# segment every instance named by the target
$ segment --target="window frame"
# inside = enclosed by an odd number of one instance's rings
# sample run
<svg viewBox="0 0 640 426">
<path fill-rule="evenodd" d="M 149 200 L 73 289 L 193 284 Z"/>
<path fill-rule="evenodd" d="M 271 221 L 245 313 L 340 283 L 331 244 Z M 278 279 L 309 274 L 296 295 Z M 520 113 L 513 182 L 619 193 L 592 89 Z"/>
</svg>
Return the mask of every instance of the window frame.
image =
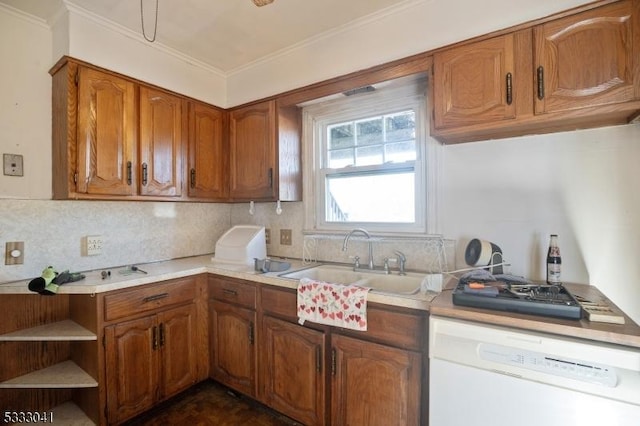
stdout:
<svg viewBox="0 0 640 426">
<path fill-rule="evenodd" d="M 368 231 L 383 235 L 420 235 L 437 233 L 438 223 L 437 214 L 438 182 L 439 144 L 429 136 L 429 125 L 425 79 L 412 79 L 409 84 L 383 86 L 375 91 L 351 96 L 337 95 L 323 101 L 302 105 L 303 109 L 303 190 L 305 195 L 304 210 L 304 233 L 343 233 L 357 227 L 365 227 Z M 389 169 L 404 167 L 413 164 L 415 176 L 415 223 L 329 222 L 325 220 L 325 207 L 326 197 L 324 188 L 326 172 L 322 170 L 323 150 L 326 145 L 327 126 L 342 122 L 398 112 L 413 108 L 416 118 L 416 161 L 389 164 Z M 380 166 L 374 166 L 375 170 L 380 170 Z"/>
</svg>

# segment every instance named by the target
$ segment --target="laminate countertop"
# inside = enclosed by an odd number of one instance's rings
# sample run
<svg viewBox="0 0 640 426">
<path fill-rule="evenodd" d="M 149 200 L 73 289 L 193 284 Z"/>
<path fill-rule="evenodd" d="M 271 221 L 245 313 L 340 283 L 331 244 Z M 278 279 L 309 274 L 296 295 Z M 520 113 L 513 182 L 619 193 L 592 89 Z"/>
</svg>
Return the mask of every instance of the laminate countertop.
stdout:
<svg viewBox="0 0 640 426">
<path fill-rule="evenodd" d="M 452 298 L 452 291 L 453 285 L 448 283 L 444 290 L 430 304 L 430 314 L 435 315 L 527 330 L 536 332 L 549 333 L 574 338 L 584 339 L 633 347 L 640 349 L 640 326 L 624 313 L 594 286 L 578 284 L 565 284 L 571 293 L 588 300 L 605 302 L 624 316 L 625 324 L 614 324 L 589 321 L 584 318 L 579 320 L 565 319 L 535 315 L 531 315 L 454 305 Z"/>
<path fill-rule="evenodd" d="M 61 285 L 58 290 L 58 294 L 94 294 L 123 289 L 204 273 L 209 273 L 222 276 L 293 289 L 297 288 L 298 280 L 280 277 L 281 272 L 262 273 L 254 270 L 252 266 L 214 261 L 211 254 L 143 264 L 136 264 L 138 271 L 132 271 L 130 265 L 126 266 L 82 272 L 86 277 L 82 280 Z M 367 301 L 420 310 L 428 310 L 430 303 L 438 294 L 433 292 L 410 294 L 396 294 L 372 290 L 368 293 Z M 27 294 L 38 295 L 28 289 L 29 280 L 22 280 L 0 284 L 0 294 Z M 314 266 L 294 259 L 285 259 L 292 264 L 287 272 Z M 102 272 L 110 272 L 106 278 L 102 278 Z"/>
<path fill-rule="evenodd" d="M 452 282 L 440 294 L 431 292 L 408 295 L 399 295 L 371 290 L 368 296 L 370 302 L 429 311 L 431 315 L 436 315 L 516 328 L 538 332 L 548 333 L 640 348 L 640 327 L 625 314 L 625 325 L 591 322 L 585 319 L 577 320 L 564 319 L 458 306 L 453 304 L 451 293 Z M 117 290 L 204 273 L 208 273 L 293 289 L 297 288 L 297 281 L 280 277 L 278 272 L 263 273 L 255 271 L 250 266 L 215 262 L 210 254 L 199 256 L 135 265 L 147 273 L 133 271 L 127 266 L 83 272 L 87 276 L 83 280 L 62 285 L 59 289 L 58 294 L 93 294 Z M 590 300 L 602 300 L 619 309 L 595 287 L 586 285 L 566 284 L 571 292 Z M 0 284 L 0 294 L 27 294 L 38 295 L 28 289 L 29 279 Z M 292 264 L 289 272 L 311 266 L 300 261 L 287 259 Z M 109 271 L 110 275 L 103 279 L 102 271 Z"/>
</svg>

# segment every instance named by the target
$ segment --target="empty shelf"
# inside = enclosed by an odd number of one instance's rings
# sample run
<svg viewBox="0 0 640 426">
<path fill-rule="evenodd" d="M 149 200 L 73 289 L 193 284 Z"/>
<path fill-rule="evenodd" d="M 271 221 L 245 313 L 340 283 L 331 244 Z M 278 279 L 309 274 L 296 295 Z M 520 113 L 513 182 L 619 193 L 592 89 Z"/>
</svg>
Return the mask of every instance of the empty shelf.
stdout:
<svg viewBox="0 0 640 426">
<path fill-rule="evenodd" d="M 0 383 L 0 388 L 81 388 L 98 387 L 97 381 L 74 363 L 73 361 L 67 361 L 14 378 Z"/>
</svg>

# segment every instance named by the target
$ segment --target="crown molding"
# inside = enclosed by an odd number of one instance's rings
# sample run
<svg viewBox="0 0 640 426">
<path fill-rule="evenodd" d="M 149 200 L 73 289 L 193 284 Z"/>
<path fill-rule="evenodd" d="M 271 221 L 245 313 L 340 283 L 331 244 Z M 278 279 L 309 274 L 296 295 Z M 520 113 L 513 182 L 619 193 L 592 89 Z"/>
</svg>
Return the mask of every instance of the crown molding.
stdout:
<svg viewBox="0 0 640 426">
<path fill-rule="evenodd" d="M 102 17 L 79 6 L 68 0 L 63 0 L 64 5 L 70 14 L 75 14 L 94 23 L 108 30 L 124 36 L 142 44 L 150 48 L 155 49 L 167 55 L 172 56 L 184 62 L 205 70 L 222 78 L 226 79 L 227 73 L 202 61 L 163 44 L 157 41 L 153 43 L 149 43 L 143 38 L 142 34 L 132 30 L 124 26 Z"/>
<path fill-rule="evenodd" d="M 47 22 L 47 21 L 43 19 L 30 14 L 6 4 L 0 2 L 0 10 L 4 11 L 8 14 L 12 16 L 25 21 L 39 26 L 43 28 L 50 29 L 50 27 Z"/>
</svg>

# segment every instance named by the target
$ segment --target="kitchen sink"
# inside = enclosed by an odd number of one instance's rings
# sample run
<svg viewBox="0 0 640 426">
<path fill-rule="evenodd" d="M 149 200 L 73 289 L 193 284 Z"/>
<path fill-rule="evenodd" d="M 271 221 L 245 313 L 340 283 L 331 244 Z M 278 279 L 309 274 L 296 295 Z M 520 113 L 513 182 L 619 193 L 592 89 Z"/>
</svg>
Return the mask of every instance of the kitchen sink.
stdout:
<svg viewBox="0 0 640 426">
<path fill-rule="evenodd" d="M 365 287 L 369 287 L 372 291 L 391 294 L 410 295 L 416 294 L 421 290 L 421 285 L 427 274 L 422 273 L 408 272 L 404 275 L 398 275 L 396 271 L 389 274 L 370 272 L 363 270 L 354 271 L 352 266 L 334 265 L 323 264 L 280 274 L 279 276 L 284 278 L 297 279 L 305 278 L 332 283 L 349 285 L 353 284 Z"/>
</svg>

